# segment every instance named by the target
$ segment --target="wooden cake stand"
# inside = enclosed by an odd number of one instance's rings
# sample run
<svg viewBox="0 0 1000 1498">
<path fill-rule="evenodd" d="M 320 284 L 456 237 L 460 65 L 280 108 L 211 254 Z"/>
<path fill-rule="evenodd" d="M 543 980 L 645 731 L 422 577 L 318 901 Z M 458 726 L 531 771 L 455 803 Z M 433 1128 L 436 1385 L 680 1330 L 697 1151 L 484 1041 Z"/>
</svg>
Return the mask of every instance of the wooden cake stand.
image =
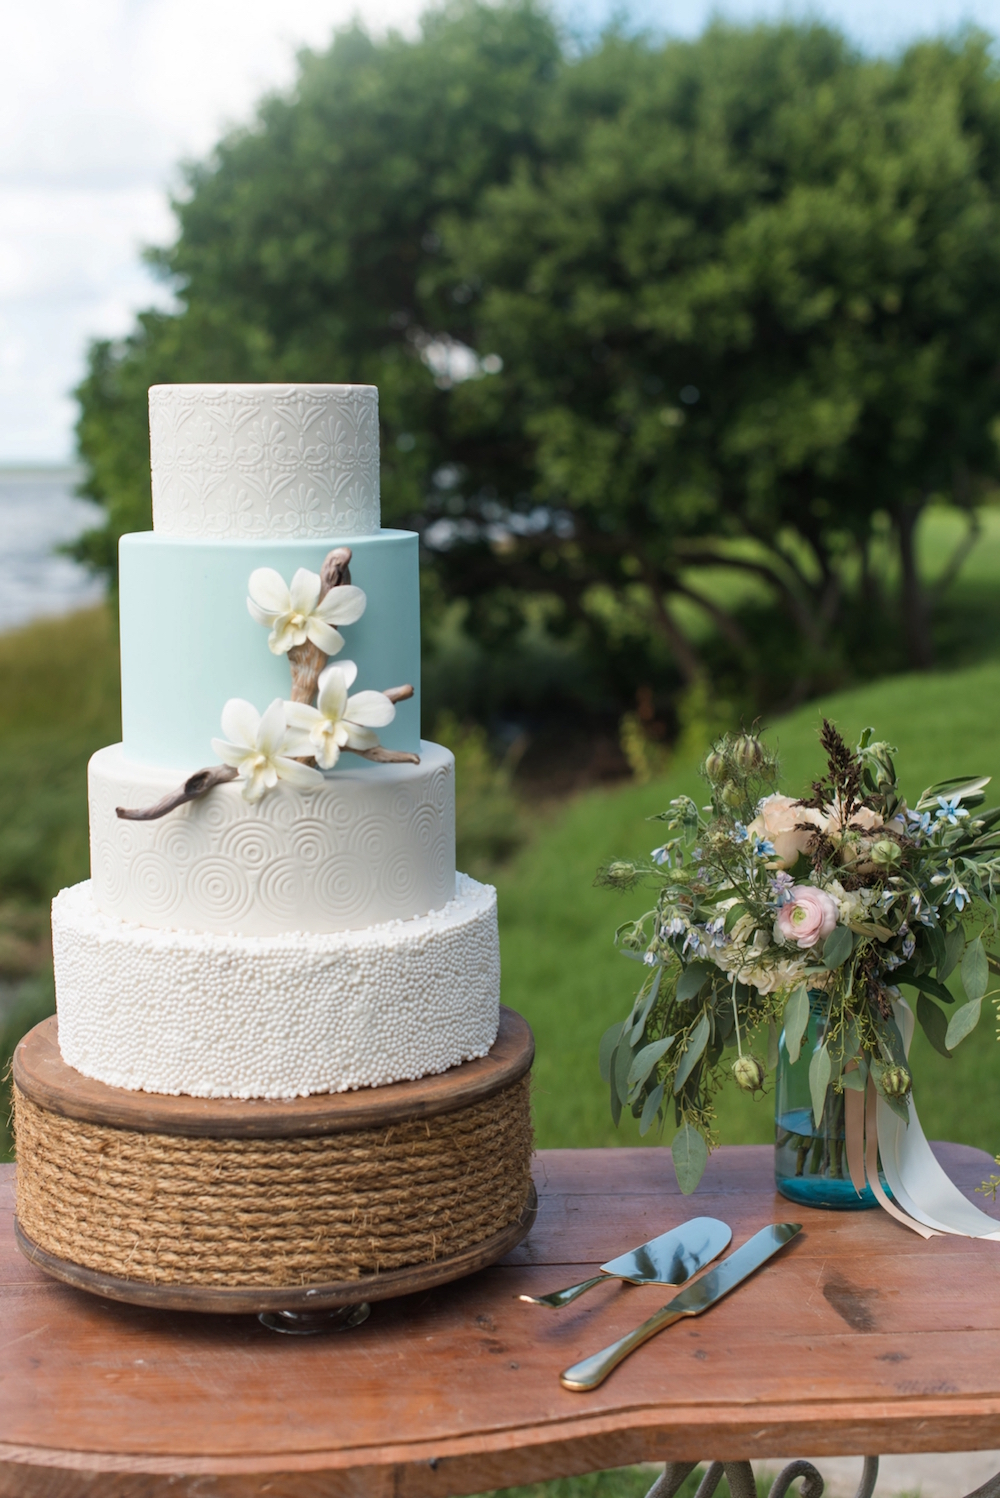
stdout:
<svg viewBox="0 0 1000 1498">
<path fill-rule="evenodd" d="M 13 1065 L 17 1154 L 17 1242 L 28 1258 L 59 1280 L 115 1300 L 170 1309 L 225 1313 L 280 1313 L 290 1318 L 346 1307 L 342 1324 L 357 1324 L 368 1303 L 429 1288 L 471 1273 L 501 1258 L 528 1233 L 537 1203 L 530 1177 L 531 1140 L 529 1074 L 535 1048 L 529 1026 L 515 1011 L 502 1007 L 498 1038 L 487 1057 L 417 1081 L 287 1101 L 210 1099 L 126 1091 L 88 1079 L 62 1062 L 54 1016 L 36 1027 L 18 1045 Z"/>
</svg>

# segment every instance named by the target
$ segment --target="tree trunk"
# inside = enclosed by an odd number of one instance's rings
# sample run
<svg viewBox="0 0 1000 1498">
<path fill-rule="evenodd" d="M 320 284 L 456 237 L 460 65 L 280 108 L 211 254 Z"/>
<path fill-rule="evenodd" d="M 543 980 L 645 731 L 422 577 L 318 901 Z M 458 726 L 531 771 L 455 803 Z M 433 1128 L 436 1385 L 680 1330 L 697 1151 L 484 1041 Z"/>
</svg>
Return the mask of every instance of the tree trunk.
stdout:
<svg viewBox="0 0 1000 1498">
<path fill-rule="evenodd" d="M 919 576 L 915 545 L 917 525 L 923 505 L 901 505 L 892 513 L 897 532 L 901 567 L 900 612 L 908 663 L 915 669 L 928 669 L 933 663 L 933 649 L 931 636 L 928 601 Z"/>
</svg>

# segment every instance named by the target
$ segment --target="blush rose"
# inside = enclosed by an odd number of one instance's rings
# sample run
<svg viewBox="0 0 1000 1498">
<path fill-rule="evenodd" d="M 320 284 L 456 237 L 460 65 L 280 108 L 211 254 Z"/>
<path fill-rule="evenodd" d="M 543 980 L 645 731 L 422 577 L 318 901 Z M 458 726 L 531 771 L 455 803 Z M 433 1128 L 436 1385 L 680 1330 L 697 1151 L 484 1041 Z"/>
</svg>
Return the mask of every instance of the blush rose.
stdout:
<svg viewBox="0 0 1000 1498">
<path fill-rule="evenodd" d="M 794 864 L 800 853 L 808 852 L 812 834 L 809 830 L 803 830 L 797 825 L 808 821 L 819 827 L 821 819 L 817 812 L 803 807 L 797 799 L 776 792 L 763 799 L 758 806 L 758 814 L 746 829 L 751 837 L 771 842 L 775 849 L 776 861 L 769 861 L 769 867 L 787 868 Z"/>
<path fill-rule="evenodd" d="M 839 908 L 836 900 L 825 891 L 810 885 L 795 885 L 790 892 L 790 898 L 778 911 L 775 926 L 776 935 L 784 942 L 793 942 L 801 949 L 811 948 L 829 935 L 837 924 Z"/>
</svg>

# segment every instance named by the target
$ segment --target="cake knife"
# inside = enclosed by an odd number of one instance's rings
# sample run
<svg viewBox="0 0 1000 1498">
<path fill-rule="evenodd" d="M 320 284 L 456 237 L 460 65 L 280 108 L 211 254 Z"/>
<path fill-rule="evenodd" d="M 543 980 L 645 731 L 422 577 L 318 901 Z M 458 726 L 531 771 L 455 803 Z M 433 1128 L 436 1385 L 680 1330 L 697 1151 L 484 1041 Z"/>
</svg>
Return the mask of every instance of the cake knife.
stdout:
<svg viewBox="0 0 1000 1498">
<path fill-rule="evenodd" d="M 563 1387 L 572 1391 L 588 1391 L 599 1386 L 622 1360 L 662 1329 L 683 1317 L 697 1315 L 706 1310 L 742 1282 L 801 1231 L 801 1223 L 771 1224 L 756 1234 L 719 1265 L 680 1293 L 632 1332 L 595 1354 L 566 1369 L 559 1377 Z"/>
<path fill-rule="evenodd" d="M 520 1300 L 550 1308 L 560 1308 L 567 1305 L 593 1287 L 614 1278 L 637 1284 L 681 1285 L 720 1254 L 731 1243 L 732 1231 L 727 1224 L 709 1217 L 700 1217 L 689 1221 L 602 1265 L 598 1274 L 578 1284 L 541 1296 L 519 1295 Z"/>
</svg>

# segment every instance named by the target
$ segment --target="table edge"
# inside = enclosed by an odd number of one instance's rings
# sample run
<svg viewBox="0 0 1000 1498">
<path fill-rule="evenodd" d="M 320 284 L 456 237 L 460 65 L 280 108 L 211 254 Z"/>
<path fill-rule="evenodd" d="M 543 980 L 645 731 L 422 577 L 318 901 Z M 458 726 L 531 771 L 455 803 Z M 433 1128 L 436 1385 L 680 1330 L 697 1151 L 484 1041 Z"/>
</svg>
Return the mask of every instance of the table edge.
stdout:
<svg viewBox="0 0 1000 1498">
<path fill-rule="evenodd" d="M 817 1401 L 816 1410 L 803 1419 L 800 1405 L 674 1406 L 669 1427 L 656 1407 L 635 1407 L 628 1411 L 573 1414 L 535 1426 L 373 1448 L 315 1449 L 255 1456 L 116 1453 L 0 1443 L 0 1472 L 9 1468 L 162 1475 L 222 1475 L 326 1472 L 358 1475 L 425 1467 L 430 1479 L 444 1466 L 493 1455 L 569 1454 L 594 1440 L 609 1448 L 607 1467 L 651 1460 L 768 1459 L 799 1448 L 813 1455 L 860 1455 L 877 1450 L 937 1452 L 991 1450 L 1000 1446 L 1000 1396 L 987 1404 L 961 1395 L 951 1399 L 948 1414 L 941 1416 L 941 1394 L 879 1403 Z M 595 1469 L 590 1461 L 567 1465 L 564 1474 Z M 452 1491 L 432 1482 L 426 1492 Z M 558 1475 L 546 1465 L 541 1477 Z M 895 1412 L 905 1406 L 905 1419 Z"/>
</svg>

